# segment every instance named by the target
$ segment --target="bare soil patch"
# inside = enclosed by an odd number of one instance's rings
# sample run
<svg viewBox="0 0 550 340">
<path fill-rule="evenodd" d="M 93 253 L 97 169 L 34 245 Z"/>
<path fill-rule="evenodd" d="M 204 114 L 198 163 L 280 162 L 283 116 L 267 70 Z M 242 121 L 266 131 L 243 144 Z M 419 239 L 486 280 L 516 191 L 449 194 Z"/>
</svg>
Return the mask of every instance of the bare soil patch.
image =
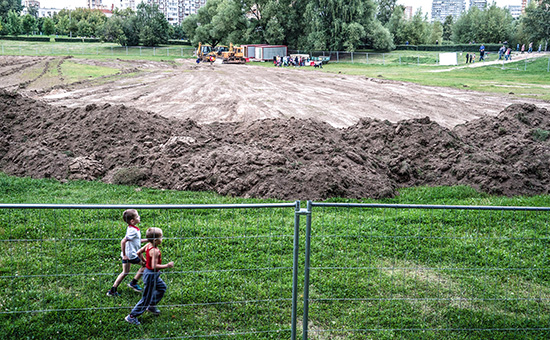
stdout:
<svg viewBox="0 0 550 340">
<path fill-rule="evenodd" d="M 224 195 L 286 199 L 324 199 L 337 196 L 353 198 L 393 196 L 401 186 L 467 184 L 490 193 L 509 195 L 548 193 L 550 187 L 548 167 L 550 157 L 548 103 L 522 100 L 467 91 L 435 88 L 397 82 L 300 70 L 231 65 L 196 65 L 188 61 L 182 63 L 106 61 L 120 67 L 120 76 L 38 88 L 23 75 L 23 70 L 50 67 L 59 62 L 59 58 L 20 58 L 0 59 L 0 139 L 0 170 L 14 175 L 63 179 L 100 179 L 109 182 L 182 190 L 211 190 Z"/>
</svg>

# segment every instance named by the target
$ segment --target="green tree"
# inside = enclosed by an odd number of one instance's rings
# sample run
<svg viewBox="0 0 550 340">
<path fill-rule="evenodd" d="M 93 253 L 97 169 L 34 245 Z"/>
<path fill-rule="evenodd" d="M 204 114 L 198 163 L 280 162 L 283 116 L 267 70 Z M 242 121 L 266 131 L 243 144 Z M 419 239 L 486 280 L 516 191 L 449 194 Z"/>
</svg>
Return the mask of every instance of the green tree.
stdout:
<svg viewBox="0 0 550 340">
<path fill-rule="evenodd" d="M 458 17 L 452 28 L 452 41 L 456 43 L 468 43 L 474 41 L 480 41 L 481 33 L 478 27 L 479 23 L 483 20 L 482 14 L 478 7 L 472 6 L 467 12 Z"/>
<path fill-rule="evenodd" d="M 443 39 L 442 40 L 443 32 L 443 26 L 440 21 L 434 21 L 431 26 L 431 32 L 429 40 L 430 45 L 431 44 L 435 44 L 436 42 L 440 43 Z"/>
<path fill-rule="evenodd" d="M 10 10 L 8 13 L 6 24 L 6 27 L 9 35 L 19 35 L 21 32 L 21 22 L 20 15 L 14 10 Z"/>
<path fill-rule="evenodd" d="M 494 2 L 482 12 L 481 13 L 482 20 L 478 24 L 479 34 L 477 38 L 479 42 L 496 43 L 503 41 L 508 40 L 511 34 L 511 31 L 513 18 L 508 10 L 498 7 Z"/>
<path fill-rule="evenodd" d="M 38 18 L 39 12 L 39 6 L 33 5 L 35 6 L 28 6 L 27 9 L 28 14 L 36 18 Z"/>
<path fill-rule="evenodd" d="M 378 10 L 376 17 L 383 25 L 386 25 L 389 21 L 394 11 L 397 6 L 397 0 L 377 0 L 377 4 Z"/>
<path fill-rule="evenodd" d="M 210 44 L 214 46 L 222 43 L 226 45 L 230 43 L 238 43 L 243 41 L 243 37 L 248 27 L 247 22 L 243 8 L 243 2 L 232 0 L 209 0 L 204 7 L 198 10 L 197 15 L 188 17 L 182 25 L 186 33 L 194 45 L 198 45 L 199 42 Z M 259 30 L 265 30 L 265 26 L 257 26 Z"/>
<path fill-rule="evenodd" d="M 127 44 L 127 38 L 124 33 L 123 26 L 124 23 L 122 18 L 117 16 L 113 16 L 108 19 L 105 23 L 103 27 L 102 38 L 103 41 L 112 42 L 119 44 L 123 46 Z"/>
<path fill-rule="evenodd" d="M 21 32 L 28 35 L 32 33 L 35 29 L 36 25 L 36 18 L 30 14 L 26 14 L 26 15 L 22 17 L 21 24 Z"/>
<path fill-rule="evenodd" d="M 92 25 L 87 20 L 83 19 L 85 20 L 80 20 L 77 24 L 77 28 L 78 36 L 86 37 L 90 37 L 94 35 L 94 29 Z"/>
<path fill-rule="evenodd" d="M 23 7 L 21 4 L 23 2 L 20 0 L 0 0 L 0 20 L 3 19 L 6 23 L 8 18 L 10 10 L 11 11 L 13 11 L 19 15 Z"/>
<path fill-rule="evenodd" d="M 392 36 L 388 29 L 383 26 L 379 21 L 374 21 L 373 25 L 369 26 L 369 33 L 367 33 L 368 40 L 370 44 L 375 50 L 386 51 L 392 50 L 396 48 L 393 42 Z"/>
<path fill-rule="evenodd" d="M 358 25 L 353 25 L 353 29 L 349 29 L 350 25 L 354 23 L 362 26 L 367 35 L 365 43 L 373 41 L 372 31 L 381 29 L 375 24 L 379 22 L 374 18 L 375 4 L 369 0 L 353 0 L 349 1 L 341 0 L 309 0 L 305 8 L 304 17 L 304 31 L 306 35 L 306 48 L 316 50 L 351 50 L 355 49 L 358 44 L 353 44 L 354 37 L 349 34 L 357 34 Z"/>
<path fill-rule="evenodd" d="M 429 41 L 431 30 L 431 26 L 428 21 L 427 17 L 422 12 L 420 7 L 413 16 L 410 21 L 408 21 L 405 27 L 405 37 L 407 41 L 414 45 L 424 44 L 429 43 Z"/>
<path fill-rule="evenodd" d="M 537 4 L 531 3 L 526 9 L 525 14 L 522 18 L 521 25 L 523 30 L 529 38 L 530 41 L 544 41 L 544 50 L 548 51 L 548 44 L 550 37 L 550 0 L 542 0 Z"/>
<path fill-rule="evenodd" d="M 454 19 L 452 15 L 448 15 L 445 19 L 443 25 L 443 27 L 442 40 L 446 41 L 450 41 L 452 37 L 452 31 L 453 21 Z"/>
<path fill-rule="evenodd" d="M 393 38 L 393 42 L 398 45 L 400 44 L 404 44 L 407 40 L 405 36 L 406 30 L 406 21 L 404 17 L 404 10 L 403 6 L 396 6 L 386 26 L 391 34 Z"/>
<path fill-rule="evenodd" d="M 137 21 L 139 29 L 140 42 L 146 46 L 156 46 L 162 43 L 166 43 L 168 41 L 169 33 L 169 24 L 162 12 L 159 11 L 158 4 L 149 5 L 144 3 L 140 3 L 137 8 Z"/>
<path fill-rule="evenodd" d="M 51 35 L 55 33 L 55 24 L 52 18 L 46 17 L 43 22 L 42 26 L 42 30 L 43 34 L 47 35 Z"/>
</svg>

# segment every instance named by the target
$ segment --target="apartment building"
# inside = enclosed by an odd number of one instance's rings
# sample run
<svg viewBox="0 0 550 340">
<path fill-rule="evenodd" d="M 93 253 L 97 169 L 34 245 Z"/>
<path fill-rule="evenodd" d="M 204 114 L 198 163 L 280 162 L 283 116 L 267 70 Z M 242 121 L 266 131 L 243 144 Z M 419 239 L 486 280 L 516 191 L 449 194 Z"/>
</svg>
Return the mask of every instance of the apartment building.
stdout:
<svg viewBox="0 0 550 340">
<path fill-rule="evenodd" d="M 465 10 L 466 5 L 465 4 L 465 0 L 434 0 L 432 3 L 432 8 L 431 15 L 432 21 L 438 21 L 443 22 L 447 16 L 452 15 L 455 19 L 459 17 Z"/>
</svg>

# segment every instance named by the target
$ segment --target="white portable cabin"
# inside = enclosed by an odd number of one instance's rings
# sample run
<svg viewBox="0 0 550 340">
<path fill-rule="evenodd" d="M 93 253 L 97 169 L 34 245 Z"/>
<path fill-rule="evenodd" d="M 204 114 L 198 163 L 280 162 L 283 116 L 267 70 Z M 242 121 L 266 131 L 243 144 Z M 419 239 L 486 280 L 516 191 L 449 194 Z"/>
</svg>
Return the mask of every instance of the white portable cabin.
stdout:
<svg viewBox="0 0 550 340">
<path fill-rule="evenodd" d="M 266 61 L 272 60 L 276 56 L 280 56 L 282 57 L 287 55 L 288 49 L 286 45 L 274 45 L 256 44 L 254 45 L 242 45 L 244 48 L 244 53 L 246 58 L 257 60 Z"/>
</svg>

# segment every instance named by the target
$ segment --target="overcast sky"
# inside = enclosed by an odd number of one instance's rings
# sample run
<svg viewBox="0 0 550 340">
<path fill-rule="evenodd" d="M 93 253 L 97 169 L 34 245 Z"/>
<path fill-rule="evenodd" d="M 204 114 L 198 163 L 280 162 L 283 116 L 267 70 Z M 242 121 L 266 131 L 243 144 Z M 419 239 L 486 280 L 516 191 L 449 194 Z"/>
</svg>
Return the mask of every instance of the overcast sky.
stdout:
<svg viewBox="0 0 550 340">
<path fill-rule="evenodd" d="M 66 8 L 87 7 L 87 0 L 40 0 L 41 7 L 46 8 Z M 416 12 L 419 7 L 422 7 L 422 12 L 431 12 L 432 0 L 398 0 L 398 4 L 402 4 L 406 6 L 413 6 L 413 13 Z M 509 5 L 521 5 L 521 0 L 496 0 L 496 4 L 501 7 Z M 117 6 L 120 2 L 120 0 L 103 0 L 103 4 L 110 8 L 113 3 Z M 469 0 L 466 0 L 466 7 L 468 8 L 469 4 Z"/>
</svg>

